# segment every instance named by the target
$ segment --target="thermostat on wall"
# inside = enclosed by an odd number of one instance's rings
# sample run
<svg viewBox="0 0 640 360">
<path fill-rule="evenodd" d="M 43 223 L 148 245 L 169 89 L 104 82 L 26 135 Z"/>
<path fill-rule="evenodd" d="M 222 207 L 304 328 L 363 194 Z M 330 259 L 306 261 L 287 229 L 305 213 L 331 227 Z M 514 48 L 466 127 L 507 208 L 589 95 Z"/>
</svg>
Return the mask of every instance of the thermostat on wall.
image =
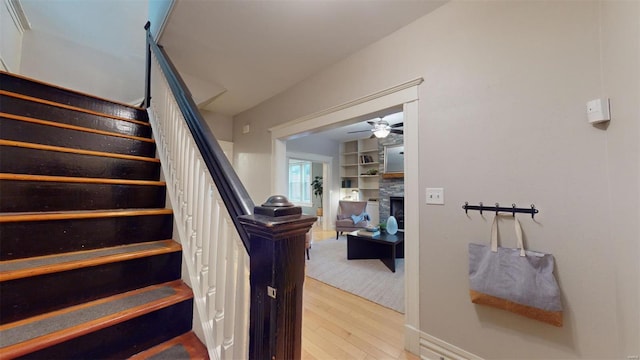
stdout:
<svg viewBox="0 0 640 360">
<path fill-rule="evenodd" d="M 608 98 L 601 98 L 587 102 L 587 117 L 589 123 L 594 124 L 610 120 L 610 104 Z"/>
</svg>

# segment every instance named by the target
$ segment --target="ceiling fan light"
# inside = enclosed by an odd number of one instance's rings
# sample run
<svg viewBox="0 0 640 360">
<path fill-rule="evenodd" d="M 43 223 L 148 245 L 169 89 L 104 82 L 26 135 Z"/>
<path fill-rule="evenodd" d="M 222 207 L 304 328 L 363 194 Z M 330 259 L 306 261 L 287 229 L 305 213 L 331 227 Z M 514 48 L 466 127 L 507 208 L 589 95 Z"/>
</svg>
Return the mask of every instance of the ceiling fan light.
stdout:
<svg viewBox="0 0 640 360">
<path fill-rule="evenodd" d="M 376 138 L 384 138 L 389 135 L 390 131 L 391 130 L 386 127 L 377 127 L 373 132 L 373 133 Z"/>
</svg>

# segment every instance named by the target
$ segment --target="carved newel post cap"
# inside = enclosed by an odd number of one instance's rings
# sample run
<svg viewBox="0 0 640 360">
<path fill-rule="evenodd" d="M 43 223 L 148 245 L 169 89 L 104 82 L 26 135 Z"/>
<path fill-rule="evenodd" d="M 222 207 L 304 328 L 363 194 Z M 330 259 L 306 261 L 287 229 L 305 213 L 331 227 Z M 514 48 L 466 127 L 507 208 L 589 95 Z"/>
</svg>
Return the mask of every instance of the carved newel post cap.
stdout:
<svg viewBox="0 0 640 360">
<path fill-rule="evenodd" d="M 265 200 L 267 201 L 260 206 L 265 207 L 291 207 L 295 206 L 293 203 L 289 202 L 289 201 L 286 196 L 282 195 L 274 195 Z"/>
<path fill-rule="evenodd" d="M 276 217 L 294 215 L 298 215 L 302 214 L 301 207 L 295 205 L 288 200 L 286 196 L 282 195 L 273 195 L 268 198 L 261 206 L 256 206 L 254 209 L 254 214 L 259 215 L 263 215 L 272 217 Z"/>
</svg>

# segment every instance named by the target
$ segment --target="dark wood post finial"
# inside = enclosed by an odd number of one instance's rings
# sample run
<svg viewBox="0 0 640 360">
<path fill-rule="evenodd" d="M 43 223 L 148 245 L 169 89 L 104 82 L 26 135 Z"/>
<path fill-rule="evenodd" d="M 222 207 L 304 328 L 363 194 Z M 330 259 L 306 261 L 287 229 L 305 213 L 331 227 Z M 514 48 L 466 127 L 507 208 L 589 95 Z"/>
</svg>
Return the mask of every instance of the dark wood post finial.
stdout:
<svg viewBox="0 0 640 360">
<path fill-rule="evenodd" d="M 144 108 L 150 108 L 151 92 L 151 54 L 150 41 L 152 41 L 150 33 L 150 28 L 151 24 L 150 21 L 147 21 L 144 26 L 146 43 L 145 48 L 146 57 L 145 64 L 145 96 L 143 104 Z"/>
<path fill-rule="evenodd" d="M 315 216 L 303 215 L 300 207 L 290 203 L 284 195 L 271 196 L 263 205 L 254 207 L 254 214 L 239 217 L 240 221 L 249 235 L 250 241 L 250 280 L 251 290 L 249 359 L 301 359 L 302 298 L 305 258 L 305 235 L 316 220 Z"/>
</svg>

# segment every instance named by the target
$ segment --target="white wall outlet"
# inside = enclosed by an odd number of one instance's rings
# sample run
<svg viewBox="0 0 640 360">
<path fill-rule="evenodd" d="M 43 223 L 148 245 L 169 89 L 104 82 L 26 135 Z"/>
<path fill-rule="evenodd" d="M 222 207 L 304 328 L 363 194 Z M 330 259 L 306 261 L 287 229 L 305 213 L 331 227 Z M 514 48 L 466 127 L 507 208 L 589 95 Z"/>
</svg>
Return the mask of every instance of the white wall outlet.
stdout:
<svg viewBox="0 0 640 360">
<path fill-rule="evenodd" d="M 595 99 L 587 102 L 587 117 L 589 123 L 594 124 L 610 120 L 610 104 L 608 98 L 601 98 L 599 99 Z"/>
<path fill-rule="evenodd" d="M 426 204 L 444 205 L 444 189 L 442 188 L 426 188 Z"/>
</svg>

